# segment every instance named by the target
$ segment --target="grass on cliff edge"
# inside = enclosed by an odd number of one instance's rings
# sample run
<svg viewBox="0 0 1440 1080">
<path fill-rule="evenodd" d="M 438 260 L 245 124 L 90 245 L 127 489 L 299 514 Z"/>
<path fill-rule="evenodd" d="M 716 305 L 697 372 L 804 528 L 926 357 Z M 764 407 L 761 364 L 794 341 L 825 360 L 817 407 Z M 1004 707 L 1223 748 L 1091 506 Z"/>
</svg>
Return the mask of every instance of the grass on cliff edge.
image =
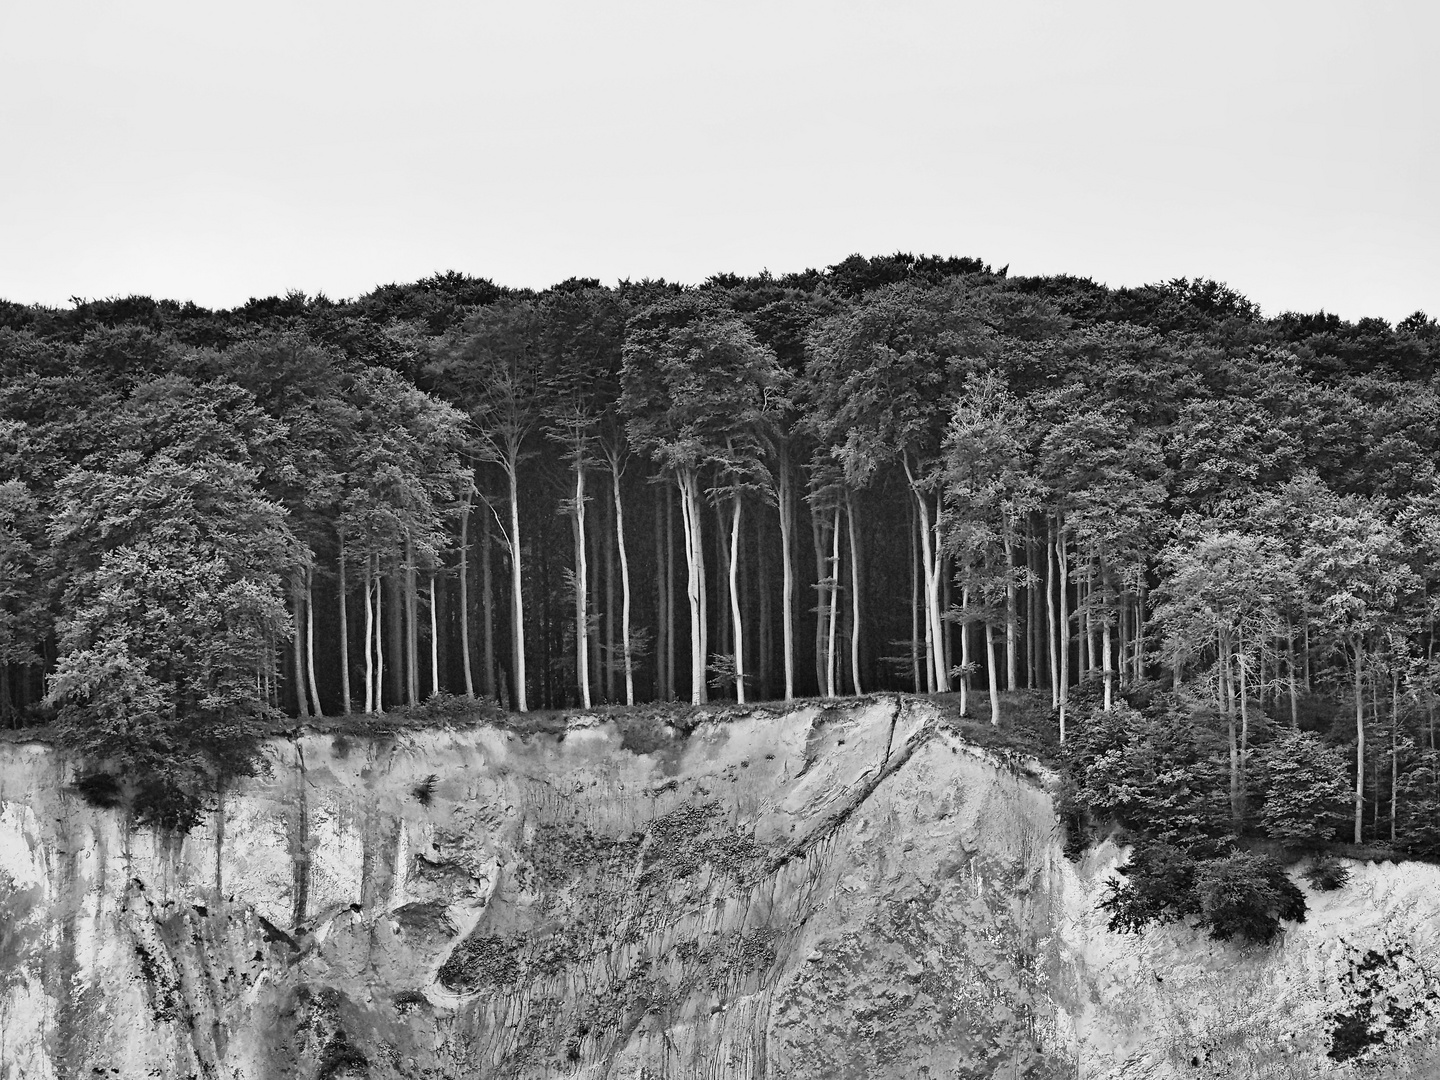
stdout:
<svg viewBox="0 0 1440 1080">
<path fill-rule="evenodd" d="M 460 729 L 494 725 L 526 737 L 537 734 L 562 735 L 575 718 L 585 716 L 616 723 L 625 747 L 643 754 L 675 736 L 686 737 L 702 722 L 721 722 L 762 713 L 778 717 L 800 708 L 849 709 L 897 696 L 888 691 L 856 697 L 811 698 L 738 704 L 730 700 L 697 705 L 685 702 L 650 702 L 632 706 L 604 705 L 585 710 L 578 708 L 511 712 L 485 700 L 439 694 L 416 706 L 395 709 L 385 713 L 288 719 L 267 726 L 266 736 L 285 738 L 307 733 L 379 739 L 408 731 Z M 989 699 L 984 691 L 970 694 L 968 715 L 961 715 L 959 693 L 928 695 L 900 694 L 904 699 L 929 702 L 936 708 L 943 725 L 968 742 L 992 750 L 1036 758 L 1046 765 L 1055 764 L 1059 738 L 1047 692 L 1023 691 L 1001 693 L 1001 723 L 997 728 L 989 723 Z M 0 742 L 57 744 L 54 728 L 49 724 L 0 731 Z"/>
<path fill-rule="evenodd" d="M 617 725 L 624 747 L 643 754 L 676 736 L 684 738 L 703 722 L 719 723 L 759 714 L 779 717 L 800 708 L 851 709 L 896 697 L 933 704 L 944 726 L 971 744 L 1007 754 L 1036 758 L 1045 765 L 1054 765 L 1059 742 L 1048 692 L 1020 691 L 1001 694 L 1001 724 L 997 727 L 989 722 L 989 698 L 984 692 L 970 694 L 967 715 L 960 714 L 960 694 L 914 695 L 888 691 L 854 697 L 806 698 L 738 704 L 732 701 L 714 701 L 699 706 L 686 702 L 652 702 L 627 706 L 619 705 L 511 712 L 485 701 L 445 695 L 432 698 L 418 706 L 383 713 L 293 720 L 273 727 L 272 736 L 289 737 L 305 732 L 362 738 L 390 736 L 406 731 L 496 726 L 522 735 L 563 735 L 576 717 L 590 717 Z"/>
</svg>

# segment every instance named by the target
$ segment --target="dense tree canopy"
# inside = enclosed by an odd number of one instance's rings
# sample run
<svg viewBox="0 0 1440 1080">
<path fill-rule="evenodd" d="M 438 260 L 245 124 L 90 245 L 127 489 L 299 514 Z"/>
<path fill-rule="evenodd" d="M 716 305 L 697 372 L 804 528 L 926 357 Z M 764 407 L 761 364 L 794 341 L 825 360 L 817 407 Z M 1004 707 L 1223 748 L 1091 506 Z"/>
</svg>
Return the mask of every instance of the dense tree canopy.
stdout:
<svg viewBox="0 0 1440 1080">
<path fill-rule="evenodd" d="M 341 302 L 294 293 L 219 312 L 144 296 L 80 302 L 65 310 L 0 303 L 0 716 L 11 726 L 50 723 L 99 767 L 193 794 L 187 806 L 153 807 L 155 820 L 183 820 L 207 786 L 245 768 L 266 718 L 388 711 L 443 694 L 488 697 L 515 708 L 953 688 L 997 723 L 1029 693 L 1051 708 L 1092 820 L 1179 822 L 1209 843 L 1268 833 L 1292 843 L 1339 839 L 1338 784 L 1347 792 L 1343 838 L 1438 854 L 1435 617 L 1440 600 L 1439 329 L 1421 312 L 1398 324 L 1289 312 L 1270 319 L 1221 283 L 1186 279 L 1124 290 L 1073 277 L 1014 278 L 979 261 L 895 254 L 780 277 L 719 275 L 699 286 L 573 279 L 538 294 L 448 273 Z"/>
</svg>

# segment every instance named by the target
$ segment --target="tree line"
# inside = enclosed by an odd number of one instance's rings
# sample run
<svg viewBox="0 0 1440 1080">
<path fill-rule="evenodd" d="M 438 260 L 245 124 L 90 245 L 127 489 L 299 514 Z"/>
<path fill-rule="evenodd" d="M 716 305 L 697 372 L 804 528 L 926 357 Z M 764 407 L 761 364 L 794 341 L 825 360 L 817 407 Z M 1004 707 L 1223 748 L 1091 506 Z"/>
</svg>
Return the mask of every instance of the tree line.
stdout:
<svg viewBox="0 0 1440 1080">
<path fill-rule="evenodd" d="M 1223 737 L 1225 804 L 1237 829 L 1260 803 L 1256 756 L 1286 728 L 1348 758 L 1352 837 L 1433 844 L 1402 807 L 1436 794 L 1434 625 L 1440 545 L 1436 521 L 1440 327 L 1420 312 L 1398 324 L 1289 313 L 1268 319 L 1232 289 L 1201 279 L 1114 290 L 1075 277 L 1016 277 L 976 260 L 890 255 L 777 277 L 719 275 L 698 286 L 574 279 L 538 293 L 449 273 L 342 302 L 293 294 L 222 311 L 140 297 L 42 307 L 0 303 L 0 715 L 12 726 L 51 722 L 77 747 L 163 782 L 243 770 L 267 721 L 416 708 L 445 694 L 518 709 L 831 696 L 892 689 L 957 695 L 960 708 L 1001 721 L 1008 693 L 1045 694 L 1060 738 L 1159 686 L 1191 703 L 1190 724 L 1214 724 Z"/>
</svg>

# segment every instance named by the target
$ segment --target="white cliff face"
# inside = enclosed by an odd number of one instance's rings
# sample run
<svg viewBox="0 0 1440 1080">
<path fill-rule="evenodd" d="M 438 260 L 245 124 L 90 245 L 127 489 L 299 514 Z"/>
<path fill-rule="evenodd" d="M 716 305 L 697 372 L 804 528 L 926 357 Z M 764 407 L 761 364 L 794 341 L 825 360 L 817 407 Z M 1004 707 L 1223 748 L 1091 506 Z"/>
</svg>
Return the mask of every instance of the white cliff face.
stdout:
<svg viewBox="0 0 1440 1080">
<path fill-rule="evenodd" d="M 119 813 L 88 808 L 69 787 L 71 764 L 44 746 L 0 747 L 0 1080 L 118 1077 L 317 1078 L 627 1077 L 842 1078 L 1304 1076 L 1351 1071 L 1326 1057 L 1347 1017 L 1386 1039 L 1364 1053 L 1422 1077 L 1440 978 L 1440 871 L 1424 865 L 1356 865 L 1350 887 L 1310 897 L 1312 915 L 1270 950 L 1234 948 L 1172 926 L 1137 936 L 1106 933 L 1094 905 L 1121 852 L 1102 846 L 1077 866 L 1064 860 L 1057 820 L 1042 780 L 963 743 L 941 728 L 925 702 L 887 698 L 785 712 L 756 711 L 704 723 L 687 736 L 631 720 L 624 730 L 580 716 L 563 735 L 518 735 L 500 728 L 420 732 L 379 741 L 315 735 L 273 745 L 271 774 L 233 789 L 204 825 L 181 839 L 128 829 Z"/>
</svg>

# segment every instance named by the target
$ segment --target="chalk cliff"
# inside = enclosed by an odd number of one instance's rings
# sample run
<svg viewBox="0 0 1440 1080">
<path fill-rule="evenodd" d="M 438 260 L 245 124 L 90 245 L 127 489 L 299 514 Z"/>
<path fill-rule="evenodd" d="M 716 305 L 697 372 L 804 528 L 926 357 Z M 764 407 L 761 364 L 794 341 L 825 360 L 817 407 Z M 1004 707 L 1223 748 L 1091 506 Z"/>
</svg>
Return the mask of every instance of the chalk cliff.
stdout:
<svg viewBox="0 0 1440 1080">
<path fill-rule="evenodd" d="M 1043 772 L 965 744 L 921 700 L 886 696 L 819 709 L 730 711 L 681 734 L 652 718 L 615 723 L 577 715 L 563 733 L 521 735 L 501 727 L 424 731 L 376 740 L 314 734 L 272 744 L 269 774 L 239 786 L 187 837 L 132 830 L 119 812 L 89 808 L 72 789 L 73 763 L 43 745 L 0 746 L 0 1078 L 222 1078 L 228 1080 L 383 1078 L 848 1078 L 1304 1076 L 1380 1061 L 1391 1075 L 1435 1076 L 1427 1048 L 1440 1020 L 1440 870 L 1431 866 L 1354 864 L 1352 884 L 1335 894 L 1308 894 L 1312 916 L 1271 949 L 1237 949 L 1174 926 L 1131 937 L 1106 933 L 1094 902 L 1121 853 L 1110 844 L 1068 863 Z M 1343 1064 L 1327 1056 L 1338 1046 L 1356 1051 Z"/>
</svg>

